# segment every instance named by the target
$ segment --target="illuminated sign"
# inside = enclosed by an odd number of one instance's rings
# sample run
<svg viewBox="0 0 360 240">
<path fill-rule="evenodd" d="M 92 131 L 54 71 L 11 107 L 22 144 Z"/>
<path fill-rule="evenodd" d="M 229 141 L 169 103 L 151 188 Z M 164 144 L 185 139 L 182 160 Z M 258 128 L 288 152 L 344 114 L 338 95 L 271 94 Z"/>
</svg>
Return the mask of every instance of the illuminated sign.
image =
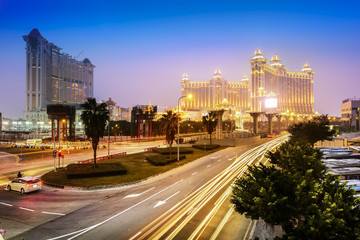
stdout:
<svg viewBox="0 0 360 240">
<path fill-rule="evenodd" d="M 266 98 L 265 101 L 265 108 L 277 108 L 278 104 L 278 102 L 277 98 Z"/>
</svg>

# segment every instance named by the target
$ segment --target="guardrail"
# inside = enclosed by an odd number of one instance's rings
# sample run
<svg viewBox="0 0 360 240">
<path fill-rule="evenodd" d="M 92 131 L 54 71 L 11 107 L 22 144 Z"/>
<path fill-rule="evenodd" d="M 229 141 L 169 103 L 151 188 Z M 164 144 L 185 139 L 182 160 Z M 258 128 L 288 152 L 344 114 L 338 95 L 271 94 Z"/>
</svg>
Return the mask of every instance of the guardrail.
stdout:
<svg viewBox="0 0 360 240">
<path fill-rule="evenodd" d="M 109 159 L 121 156 L 124 156 L 128 154 L 125 152 L 121 152 L 123 153 L 112 154 L 108 156 L 98 157 L 97 156 L 96 161 L 100 161 L 102 160 Z M 88 160 L 77 161 L 78 164 L 81 164 L 93 162 L 93 159 L 86 159 Z"/>
</svg>

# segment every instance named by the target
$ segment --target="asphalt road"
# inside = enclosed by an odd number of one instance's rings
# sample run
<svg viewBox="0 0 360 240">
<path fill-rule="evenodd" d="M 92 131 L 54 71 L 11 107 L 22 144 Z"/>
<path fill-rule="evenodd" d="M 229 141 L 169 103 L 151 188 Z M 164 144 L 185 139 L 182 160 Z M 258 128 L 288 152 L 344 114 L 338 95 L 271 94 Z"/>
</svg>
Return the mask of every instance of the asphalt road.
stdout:
<svg viewBox="0 0 360 240">
<path fill-rule="evenodd" d="M 266 147 L 261 149 L 245 152 L 258 144 L 226 149 L 222 151 L 211 154 L 191 163 L 140 183 L 123 187 L 105 190 L 89 191 L 81 191 L 61 190 L 44 187 L 42 191 L 25 195 L 14 192 L 0 191 L 0 228 L 7 230 L 6 239 L 48 239 L 163 239 L 169 236 L 175 239 L 182 239 L 190 237 L 194 239 L 207 239 L 212 236 L 219 239 L 234 239 L 238 236 L 247 237 L 251 228 L 250 221 L 234 213 L 228 213 L 231 209 L 228 201 L 229 193 L 229 187 L 235 177 L 241 175 L 249 162 L 261 160 Z"/>
</svg>

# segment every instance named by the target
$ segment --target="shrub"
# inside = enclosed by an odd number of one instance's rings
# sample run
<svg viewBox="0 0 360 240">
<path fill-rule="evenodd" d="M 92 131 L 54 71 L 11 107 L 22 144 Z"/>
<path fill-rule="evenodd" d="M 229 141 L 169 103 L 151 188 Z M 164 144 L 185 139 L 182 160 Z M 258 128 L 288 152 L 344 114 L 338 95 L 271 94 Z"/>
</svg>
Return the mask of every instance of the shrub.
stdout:
<svg viewBox="0 0 360 240">
<path fill-rule="evenodd" d="M 214 145 L 216 144 L 208 145 L 204 145 L 199 144 L 195 145 L 192 145 L 193 148 L 195 148 L 203 150 L 212 150 L 220 147 L 220 145 Z"/>
<path fill-rule="evenodd" d="M 177 161 L 177 157 L 176 155 L 171 157 L 171 159 L 170 160 L 168 156 L 160 155 L 153 155 L 151 156 L 147 156 L 146 159 L 151 163 L 156 166 L 163 166 Z M 186 157 L 186 155 L 180 155 L 179 158 L 179 160 L 185 159 Z"/>
<path fill-rule="evenodd" d="M 96 177 L 110 176 L 119 175 L 123 175 L 127 174 L 127 171 L 125 167 L 120 163 L 102 163 L 98 164 L 98 166 L 96 169 L 93 163 L 88 163 L 86 164 L 69 164 L 66 168 L 66 172 L 67 178 L 75 178 Z"/>
<path fill-rule="evenodd" d="M 152 150 L 157 153 L 159 153 L 164 155 L 166 154 L 167 156 L 170 152 L 169 153 L 169 148 L 157 148 Z M 190 148 L 179 148 L 179 153 L 182 154 L 192 154 L 193 152 L 194 151 Z M 172 154 L 177 153 L 177 148 L 172 148 L 171 151 Z"/>
</svg>

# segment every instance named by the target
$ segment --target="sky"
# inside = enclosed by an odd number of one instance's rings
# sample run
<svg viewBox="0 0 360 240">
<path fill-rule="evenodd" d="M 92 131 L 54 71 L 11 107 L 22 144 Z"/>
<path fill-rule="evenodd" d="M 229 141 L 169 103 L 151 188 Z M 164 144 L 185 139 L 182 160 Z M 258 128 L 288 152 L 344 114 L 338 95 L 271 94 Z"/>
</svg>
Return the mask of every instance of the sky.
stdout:
<svg viewBox="0 0 360 240">
<path fill-rule="evenodd" d="M 250 75 L 250 59 L 258 48 L 268 61 L 276 52 L 288 70 L 299 71 L 307 60 L 315 72 L 314 77 L 314 111 L 332 116 L 340 116 L 342 100 L 354 97 L 360 97 L 359 65 L 358 60 L 360 53 L 360 1 L 354 1 L 228 1 L 204 1 L 160 0 L 144 1 L 135 0 L 117 1 L 84 1 L 66 0 L 58 1 L 0 0 L 0 110 L 4 117 L 16 118 L 21 117 L 25 107 L 25 41 L 21 38 L 35 28 L 49 41 L 62 48 L 62 51 L 80 59 L 89 58 L 96 67 L 94 73 L 94 97 L 98 100 L 111 98 L 122 107 L 129 107 L 139 104 L 148 104 L 175 107 L 181 94 L 180 80 L 185 72 L 191 81 L 207 81 L 211 79 L 215 70 L 219 68 L 227 81 L 241 81 L 243 74 Z"/>
</svg>

